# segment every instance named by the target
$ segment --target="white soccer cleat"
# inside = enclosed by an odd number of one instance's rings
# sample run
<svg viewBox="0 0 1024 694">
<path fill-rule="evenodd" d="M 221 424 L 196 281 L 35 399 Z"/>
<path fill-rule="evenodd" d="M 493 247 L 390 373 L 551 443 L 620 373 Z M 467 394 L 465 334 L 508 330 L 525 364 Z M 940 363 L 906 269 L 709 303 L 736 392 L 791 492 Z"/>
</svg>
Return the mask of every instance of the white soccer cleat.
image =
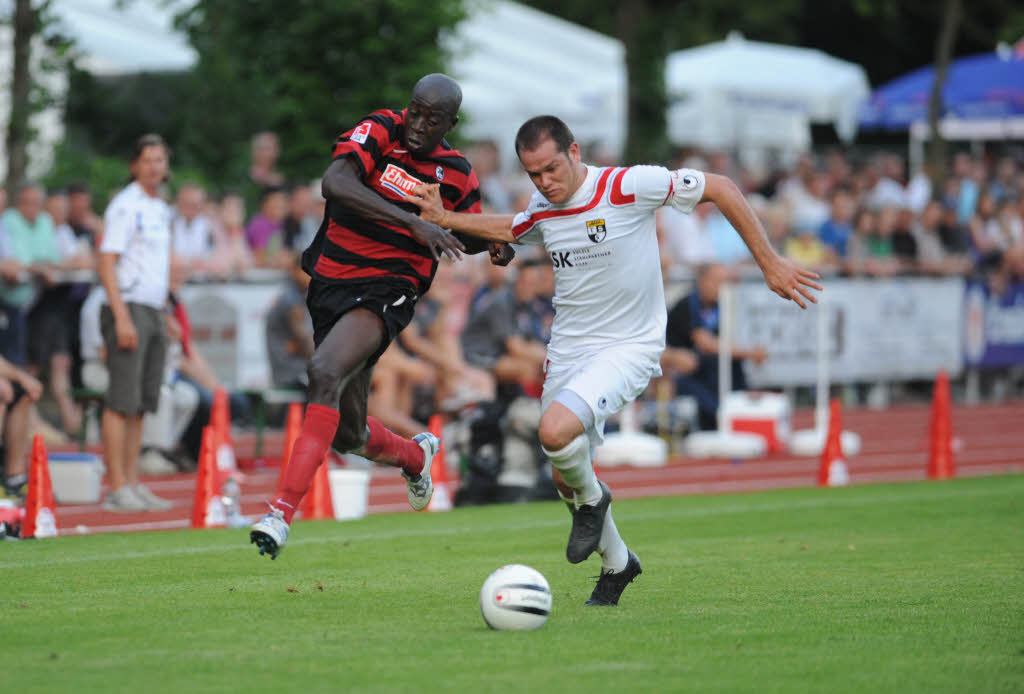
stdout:
<svg viewBox="0 0 1024 694">
<path fill-rule="evenodd" d="M 251 543 L 256 543 L 260 550 L 260 555 L 269 554 L 272 560 L 276 558 L 286 543 L 289 532 L 289 524 L 283 520 L 283 511 L 271 506 L 271 512 L 266 514 L 260 521 L 253 525 L 250 534 Z"/>
<path fill-rule="evenodd" d="M 432 433 L 427 432 L 416 435 L 413 439 L 424 450 L 424 462 L 423 469 L 419 475 L 409 477 L 403 469 L 401 474 L 407 483 L 407 493 L 410 506 L 417 511 L 421 511 L 427 507 L 433 494 L 433 486 L 430 474 L 431 464 L 440 447 L 440 440 Z"/>
</svg>

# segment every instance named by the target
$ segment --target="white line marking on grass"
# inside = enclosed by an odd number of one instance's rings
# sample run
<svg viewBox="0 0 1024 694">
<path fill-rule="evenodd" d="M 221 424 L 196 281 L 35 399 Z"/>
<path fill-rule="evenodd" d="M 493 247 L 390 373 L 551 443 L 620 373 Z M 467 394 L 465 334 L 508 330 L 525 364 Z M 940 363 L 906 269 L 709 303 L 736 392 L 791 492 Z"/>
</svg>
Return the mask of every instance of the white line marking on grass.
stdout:
<svg viewBox="0 0 1024 694">
<path fill-rule="evenodd" d="M 623 521 L 634 521 L 694 517 L 709 517 L 754 512 L 766 512 L 829 507 L 869 506 L 902 502 L 939 501 L 947 499 L 984 498 L 1012 495 L 1022 493 L 1024 486 L 1009 486 L 983 491 L 970 491 L 948 488 L 944 490 L 936 489 L 931 494 L 913 493 L 894 493 L 883 496 L 857 497 L 838 497 L 824 496 L 805 500 L 767 503 L 735 503 L 719 506 L 692 508 L 682 508 L 667 512 L 649 513 L 617 510 L 616 515 Z M 556 520 L 542 520 L 500 525 L 475 525 L 470 528 L 407 528 L 390 531 L 295 539 L 288 543 L 288 547 L 357 541 L 381 541 L 412 537 L 446 536 L 526 530 L 563 526 L 567 524 L 567 517 Z M 226 552 L 256 551 L 248 544 L 233 543 L 229 545 L 167 547 L 148 551 L 113 553 L 97 553 L 86 556 L 60 557 L 21 562 L 0 562 L 0 569 L 34 568 L 103 561 L 115 561 Z"/>
</svg>

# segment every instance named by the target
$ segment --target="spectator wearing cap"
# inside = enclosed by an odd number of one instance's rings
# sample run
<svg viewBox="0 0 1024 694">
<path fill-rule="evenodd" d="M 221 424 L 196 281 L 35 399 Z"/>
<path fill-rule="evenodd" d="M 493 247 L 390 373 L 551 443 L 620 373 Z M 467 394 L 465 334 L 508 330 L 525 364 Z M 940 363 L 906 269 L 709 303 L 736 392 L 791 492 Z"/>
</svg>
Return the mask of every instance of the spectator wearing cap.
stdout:
<svg viewBox="0 0 1024 694">
<path fill-rule="evenodd" d="M 169 150 L 160 135 L 148 134 L 137 141 L 130 163 L 132 182 L 112 199 L 105 213 L 105 230 L 99 254 L 98 269 L 106 300 L 100 311 L 100 321 L 110 379 L 102 420 L 104 455 L 111 490 L 104 502 L 104 509 L 124 512 L 167 509 L 172 503 L 152 494 L 138 479 L 138 463 L 141 447 L 143 413 L 157 411 L 164 372 L 168 343 L 163 311 L 168 299 L 171 250 L 171 209 L 160 196 L 160 189 L 168 174 Z"/>
</svg>

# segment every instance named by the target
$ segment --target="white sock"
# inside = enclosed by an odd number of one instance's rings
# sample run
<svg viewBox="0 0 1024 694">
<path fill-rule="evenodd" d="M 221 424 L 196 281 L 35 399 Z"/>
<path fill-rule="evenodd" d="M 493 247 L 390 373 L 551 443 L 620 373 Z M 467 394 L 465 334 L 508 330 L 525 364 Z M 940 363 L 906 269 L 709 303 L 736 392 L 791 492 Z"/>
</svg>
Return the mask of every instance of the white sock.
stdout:
<svg viewBox="0 0 1024 694">
<path fill-rule="evenodd" d="M 575 496 L 565 496 L 560 488 L 556 486 L 556 490 L 560 499 L 562 500 L 570 511 L 570 512 L 574 512 L 576 507 L 575 504 Z"/>
<path fill-rule="evenodd" d="M 628 549 L 621 537 L 613 520 L 610 505 L 604 519 L 602 533 L 597 550 L 602 558 L 602 572 L 610 571 L 616 573 L 621 572 L 625 568 L 628 561 Z"/>
<path fill-rule="evenodd" d="M 586 435 L 580 435 L 574 439 L 564 448 L 554 451 L 543 449 L 568 486 L 576 490 L 575 500 L 577 508 L 582 505 L 594 505 L 600 501 L 602 492 L 594 473 L 591 458 L 590 443 Z"/>
</svg>

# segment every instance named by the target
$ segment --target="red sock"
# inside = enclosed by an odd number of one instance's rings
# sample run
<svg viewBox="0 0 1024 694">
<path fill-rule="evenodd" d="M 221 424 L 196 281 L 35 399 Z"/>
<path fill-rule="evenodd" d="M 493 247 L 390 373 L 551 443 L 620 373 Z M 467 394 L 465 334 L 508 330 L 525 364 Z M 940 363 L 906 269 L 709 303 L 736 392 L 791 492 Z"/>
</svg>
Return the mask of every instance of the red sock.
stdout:
<svg viewBox="0 0 1024 694">
<path fill-rule="evenodd" d="M 367 417 L 367 423 L 370 433 L 369 439 L 361 455 L 373 461 L 396 467 L 400 467 L 410 476 L 416 475 L 422 472 L 424 461 L 423 449 L 414 441 L 398 436 L 386 428 L 380 421 L 373 417 Z"/>
<path fill-rule="evenodd" d="M 287 466 L 281 497 L 275 502 L 275 506 L 284 512 L 284 520 L 290 524 L 302 498 L 310 488 L 312 480 L 319 466 L 322 462 L 335 435 L 340 417 L 339 410 L 316 404 L 310 404 L 307 408 L 301 430 L 293 446 L 291 456 Z"/>
</svg>

